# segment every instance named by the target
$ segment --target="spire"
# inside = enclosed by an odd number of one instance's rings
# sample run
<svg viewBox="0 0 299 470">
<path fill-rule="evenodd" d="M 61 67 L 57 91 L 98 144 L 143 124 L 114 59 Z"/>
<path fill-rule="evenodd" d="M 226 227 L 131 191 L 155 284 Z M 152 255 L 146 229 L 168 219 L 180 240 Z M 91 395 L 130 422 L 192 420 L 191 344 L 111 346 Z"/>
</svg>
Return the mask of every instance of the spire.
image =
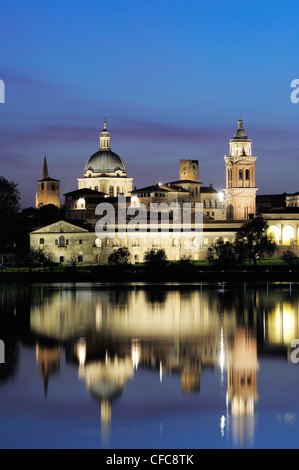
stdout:
<svg viewBox="0 0 299 470">
<path fill-rule="evenodd" d="M 238 129 L 243 129 L 243 123 L 241 118 L 241 114 L 240 117 L 238 121 Z"/>
<path fill-rule="evenodd" d="M 106 118 L 104 118 L 104 130 L 106 130 Z"/>
<path fill-rule="evenodd" d="M 46 152 L 44 155 L 43 169 L 42 174 L 42 180 L 47 178 L 49 177 L 47 163 L 46 156 Z"/>
</svg>

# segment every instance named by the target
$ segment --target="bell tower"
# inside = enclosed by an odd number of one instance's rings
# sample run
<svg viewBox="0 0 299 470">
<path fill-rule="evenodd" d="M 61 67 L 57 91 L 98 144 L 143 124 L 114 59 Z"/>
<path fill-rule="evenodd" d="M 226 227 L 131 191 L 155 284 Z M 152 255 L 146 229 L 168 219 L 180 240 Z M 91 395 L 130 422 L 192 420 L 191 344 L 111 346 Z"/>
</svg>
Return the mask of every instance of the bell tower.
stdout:
<svg viewBox="0 0 299 470">
<path fill-rule="evenodd" d="M 251 146 L 253 142 L 248 138 L 243 126 L 243 122 L 241 118 L 238 121 L 238 128 L 233 137 L 229 143 L 229 156 L 224 157 L 226 165 L 226 187 L 224 190 L 226 196 L 227 220 L 246 220 L 255 216 L 256 210 L 256 192 L 258 188 L 255 187 L 255 168 L 256 156 L 252 156 Z"/>
<path fill-rule="evenodd" d="M 60 181 L 49 177 L 47 162 L 46 156 L 45 154 L 43 163 L 42 178 L 38 182 L 38 190 L 36 194 L 35 202 L 36 208 L 40 208 L 45 205 L 52 204 L 60 208 Z"/>
</svg>

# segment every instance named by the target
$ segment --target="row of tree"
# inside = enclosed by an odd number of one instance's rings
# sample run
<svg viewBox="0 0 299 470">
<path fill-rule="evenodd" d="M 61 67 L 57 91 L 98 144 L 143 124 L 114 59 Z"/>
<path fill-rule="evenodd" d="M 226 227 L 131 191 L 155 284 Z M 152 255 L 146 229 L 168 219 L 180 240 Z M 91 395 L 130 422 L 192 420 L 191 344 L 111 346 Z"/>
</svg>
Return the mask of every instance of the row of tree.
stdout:
<svg viewBox="0 0 299 470">
<path fill-rule="evenodd" d="M 272 256 L 276 248 L 276 243 L 273 237 L 267 233 L 267 223 L 262 217 L 258 217 L 243 224 L 241 228 L 237 232 L 234 242 L 224 242 L 222 238 L 208 248 L 207 259 L 210 263 L 222 269 L 226 269 L 233 268 L 244 263 L 246 261 L 253 261 L 255 267 L 257 267 L 258 262 L 266 256 Z"/>
</svg>

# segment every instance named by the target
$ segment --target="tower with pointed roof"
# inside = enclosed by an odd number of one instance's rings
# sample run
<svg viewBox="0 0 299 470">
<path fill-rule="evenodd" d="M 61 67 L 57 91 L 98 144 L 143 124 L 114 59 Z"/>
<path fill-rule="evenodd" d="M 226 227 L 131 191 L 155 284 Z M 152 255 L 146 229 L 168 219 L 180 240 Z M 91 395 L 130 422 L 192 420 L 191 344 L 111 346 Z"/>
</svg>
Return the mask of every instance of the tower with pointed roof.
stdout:
<svg viewBox="0 0 299 470">
<path fill-rule="evenodd" d="M 229 143 L 229 156 L 224 157 L 226 165 L 226 187 L 224 190 L 226 197 L 227 219 L 232 220 L 246 220 L 255 216 L 256 210 L 256 193 L 258 188 L 255 187 L 255 164 L 257 157 L 252 155 L 251 145 L 252 141 L 248 138 L 243 126 L 243 122 L 240 116 L 238 123 L 238 128 Z"/>
<path fill-rule="evenodd" d="M 60 208 L 60 181 L 49 177 L 48 167 L 47 162 L 46 154 L 45 153 L 44 158 L 42 174 L 42 178 L 38 182 L 38 190 L 36 194 L 35 203 L 36 208 L 40 208 L 45 205 L 52 204 Z"/>
</svg>

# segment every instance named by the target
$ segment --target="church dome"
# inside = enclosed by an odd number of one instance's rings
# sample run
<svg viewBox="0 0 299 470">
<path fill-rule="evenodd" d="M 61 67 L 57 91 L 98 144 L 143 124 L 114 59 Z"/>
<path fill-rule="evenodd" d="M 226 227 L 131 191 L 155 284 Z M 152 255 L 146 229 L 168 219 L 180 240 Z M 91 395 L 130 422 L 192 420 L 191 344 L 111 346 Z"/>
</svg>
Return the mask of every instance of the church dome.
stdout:
<svg viewBox="0 0 299 470">
<path fill-rule="evenodd" d="M 89 159 L 84 168 L 84 172 L 89 171 L 93 173 L 114 173 L 118 170 L 121 170 L 122 172 L 126 172 L 126 168 L 124 163 L 122 159 L 115 153 L 110 150 L 100 150 L 93 154 Z"/>
<path fill-rule="evenodd" d="M 122 173 L 126 173 L 126 169 L 125 165 L 123 161 L 116 153 L 111 151 L 110 144 L 110 134 L 106 127 L 106 123 L 104 120 L 104 127 L 100 134 L 100 149 L 90 157 L 84 168 L 84 174 L 88 173 L 88 176 L 93 174 L 108 174 L 115 173 L 120 170 Z"/>
</svg>

